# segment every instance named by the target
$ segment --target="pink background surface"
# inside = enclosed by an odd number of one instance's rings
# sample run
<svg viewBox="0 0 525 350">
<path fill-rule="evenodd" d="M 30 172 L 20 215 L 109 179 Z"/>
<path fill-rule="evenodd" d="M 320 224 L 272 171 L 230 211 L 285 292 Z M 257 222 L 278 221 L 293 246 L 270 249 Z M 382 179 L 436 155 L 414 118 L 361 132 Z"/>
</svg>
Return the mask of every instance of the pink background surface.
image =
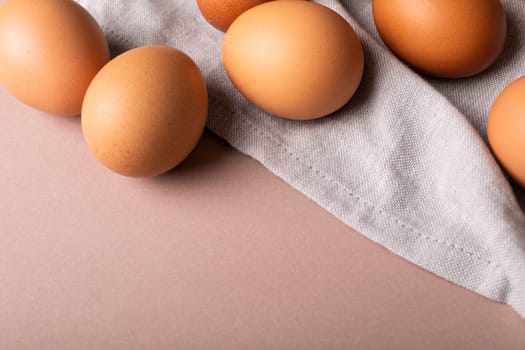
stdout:
<svg viewBox="0 0 525 350">
<path fill-rule="evenodd" d="M 79 118 L 54 117 L 28 109 L 0 90 L 0 350 L 45 349 L 436 349 L 525 349 L 525 321 L 505 305 L 496 304 L 427 273 L 397 257 L 353 231 L 255 162 L 208 133 L 188 160 L 176 170 L 157 178 L 137 180 L 114 175 L 97 163 L 83 142 Z"/>
</svg>

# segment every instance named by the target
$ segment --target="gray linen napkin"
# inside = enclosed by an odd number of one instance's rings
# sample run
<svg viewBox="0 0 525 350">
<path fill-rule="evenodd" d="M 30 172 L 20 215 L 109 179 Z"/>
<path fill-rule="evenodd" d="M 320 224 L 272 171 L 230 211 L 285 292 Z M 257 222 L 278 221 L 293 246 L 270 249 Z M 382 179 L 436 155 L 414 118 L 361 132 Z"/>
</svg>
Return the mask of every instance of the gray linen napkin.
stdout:
<svg viewBox="0 0 525 350">
<path fill-rule="evenodd" d="M 484 143 L 486 116 L 495 97 L 512 80 L 525 74 L 525 2 L 518 0 L 503 1 L 508 15 L 508 39 L 502 56 L 491 69 L 473 78 L 458 80 L 431 79 L 419 76 L 406 67 L 384 47 L 373 25 L 370 0 L 318 1 L 338 12 L 351 23 L 363 42 L 366 59 L 365 75 L 357 95 L 341 110 L 328 118 L 305 122 L 289 121 L 273 117 L 253 106 L 238 93 L 226 77 L 221 61 L 222 34 L 206 24 L 193 0 L 146 0 L 124 1 L 79 0 L 101 23 L 115 54 L 136 46 L 152 44 L 165 44 L 179 48 L 191 56 L 200 67 L 208 83 L 210 98 L 209 128 L 242 152 L 251 156 L 344 222 L 403 258 L 455 283 L 494 300 L 510 304 L 525 318 L 525 218 L 517 198 L 525 205 L 524 191 L 514 184 L 514 192 Z"/>
</svg>

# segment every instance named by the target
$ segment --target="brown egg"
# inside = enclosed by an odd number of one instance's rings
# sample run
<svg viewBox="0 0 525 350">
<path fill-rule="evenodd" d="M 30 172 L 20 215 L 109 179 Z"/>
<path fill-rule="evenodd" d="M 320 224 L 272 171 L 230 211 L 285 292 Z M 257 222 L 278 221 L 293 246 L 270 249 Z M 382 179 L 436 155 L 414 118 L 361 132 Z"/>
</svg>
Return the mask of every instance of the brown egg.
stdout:
<svg viewBox="0 0 525 350">
<path fill-rule="evenodd" d="M 101 67 L 110 60 L 110 56 L 107 42 L 101 29 L 92 16 L 78 4 L 70 0 L 7 0 L 0 6 L 0 82 L 7 90 L 21 101 L 39 110 L 60 115 L 75 115 L 80 113 L 83 97 L 90 82 Z"/>
<path fill-rule="evenodd" d="M 197 0 L 197 3 L 200 10 L 205 19 L 213 26 L 221 31 L 225 32 L 234 20 L 245 11 L 253 7 L 268 1 L 270 0 Z"/>
<path fill-rule="evenodd" d="M 373 0 L 373 16 L 378 31 L 384 42 L 397 56 L 416 69 L 433 76 L 455 78 L 470 76 L 478 73 L 489 67 L 496 59 L 503 48 L 506 34 L 506 20 L 503 6 L 498 0 Z"/>
<path fill-rule="evenodd" d="M 334 11 L 317 3 L 302 1 L 289 1 L 283 0 L 269 2 L 250 9 L 237 18 L 226 33 L 222 50 L 224 66 L 229 77 L 238 90 L 252 102 L 268 112 L 281 117 L 301 120 L 319 118 L 330 114 L 341 108 L 353 96 L 359 85 L 363 74 L 364 58 L 361 43 L 349 23 Z"/>
<path fill-rule="evenodd" d="M 206 84 L 197 66 L 190 57 L 176 49 L 162 46 L 148 46 L 131 50 L 117 57 L 106 65 L 94 78 L 87 91 L 82 108 L 82 127 L 85 139 L 89 147 L 98 160 L 111 170 L 123 175 L 133 177 L 145 177 L 159 175 L 175 167 L 187 157 L 197 144 L 205 126 L 208 104 Z"/>
<path fill-rule="evenodd" d="M 489 142 L 496 156 L 501 164 L 516 181 L 525 187 L 525 77 L 516 80 L 507 87 L 498 97 L 495 101 L 489 113 L 487 129 Z"/>
</svg>

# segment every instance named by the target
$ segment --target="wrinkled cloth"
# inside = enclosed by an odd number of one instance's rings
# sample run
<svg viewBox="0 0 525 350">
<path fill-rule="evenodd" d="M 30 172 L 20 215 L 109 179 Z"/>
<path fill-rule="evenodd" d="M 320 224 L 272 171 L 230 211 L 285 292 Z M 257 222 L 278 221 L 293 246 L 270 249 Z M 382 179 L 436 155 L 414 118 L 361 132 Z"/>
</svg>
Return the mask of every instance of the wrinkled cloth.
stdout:
<svg viewBox="0 0 525 350">
<path fill-rule="evenodd" d="M 505 49 L 494 66 L 473 78 L 450 80 L 422 77 L 408 68 L 384 46 L 374 27 L 370 0 L 316 1 L 340 13 L 355 29 L 363 44 L 366 62 L 364 77 L 357 93 L 345 107 L 327 118 L 300 122 L 273 117 L 251 104 L 237 92 L 226 76 L 221 60 L 222 33 L 214 29 L 202 17 L 194 0 L 145 0 L 125 1 L 78 0 L 102 25 L 114 55 L 141 45 L 163 44 L 175 47 L 190 55 L 199 66 L 208 84 L 210 99 L 208 128 L 242 152 L 252 157 L 345 223 L 401 257 L 456 284 L 496 301 L 509 304 L 525 318 L 525 192 L 504 175 L 486 144 L 486 120 L 491 104 L 502 89 L 513 80 L 525 74 L 525 2 L 521 0 L 503 0 L 508 20 L 508 33 Z"/>
</svg>

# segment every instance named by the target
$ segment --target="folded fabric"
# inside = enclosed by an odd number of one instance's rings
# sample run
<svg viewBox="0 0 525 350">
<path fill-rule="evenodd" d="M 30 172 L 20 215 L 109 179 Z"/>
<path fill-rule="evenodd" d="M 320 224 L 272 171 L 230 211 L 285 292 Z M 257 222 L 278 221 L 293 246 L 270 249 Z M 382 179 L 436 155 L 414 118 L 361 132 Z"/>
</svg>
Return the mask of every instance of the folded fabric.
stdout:
<svg viewBox="0 0 525 350">
<path fill-rule="evenodd" d="M 366 59 L 363 81 L 356 95 L 344 108 L 328 118 L 299 122 L 276 118 L 255 107 L 236 91 L 226 76 L 221 61 L 222 33 L 210 26 L 200 15 L 195 0 L 161 0 L 111 1 L 79 0 L 102 25 L 115 54 L 136 46 L 159 44 L 174 46 L 189 54 L 200 67 L 208 83 L 210 102 L 208 127 L 240 151 L 251 156 L 344 222 L 401 257 L 457 284 L 494 300 L 509 304 L 525 318 L 525 217 L 519 203 L 525 207 L 525 192 L 515 184 L 513 189 L 486 146 L 486 118 L 492 102 L 502 89 L 513 80 L 525 74 L 525 2 L 518 0 L 503 1 L 508 16 L 508 37 L 503 53 L 494 66 L 475 77 L 457 80 L 431 79 L 414 73 L 392 54 L 382 43 L 374 27 L 370 0 L 317 1 L 339 13 L 353 26 L 363 43 Z"/>
</svg>

